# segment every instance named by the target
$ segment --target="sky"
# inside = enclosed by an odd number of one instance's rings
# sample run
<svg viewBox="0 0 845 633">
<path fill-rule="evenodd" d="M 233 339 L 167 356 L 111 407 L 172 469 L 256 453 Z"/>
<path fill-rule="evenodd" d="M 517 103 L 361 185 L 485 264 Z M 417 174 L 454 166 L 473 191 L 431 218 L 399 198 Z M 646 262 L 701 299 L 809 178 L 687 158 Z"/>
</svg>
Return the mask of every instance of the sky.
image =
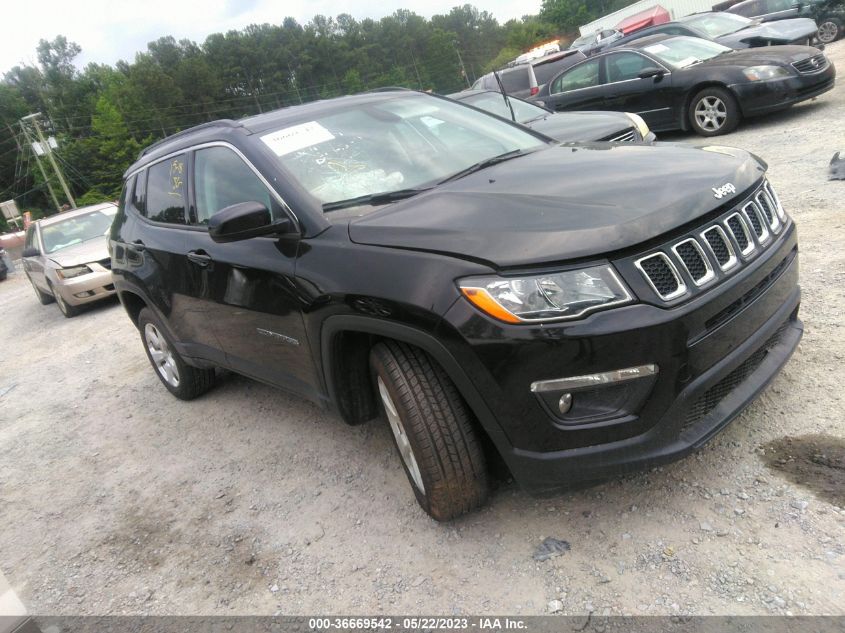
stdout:
<svg viewBox="0 0 845 633">
<path fill-rule="evenodd" d="M 146 49 L 146 43 L 170 34 L 177 39 L 188 38 L 201 44 L 209 34 L 242 28 L 253 23 L 281 23 L 285 16 L 293 17 L 303 24 L 316 14 L 332 16 L 347 12 L 357 19 L 368 18 L 378 19 L 400 8 L 407 8 L 424 17 L 447 12 L 454 6 L 464 4 L 467 0 L 287 0 L 206 0 L 202 2 L 171 0 L 44 0 L 30 5 L 27 1 L 15 0 L 4 3 L 2 14 L 4 27 L 0 42 L 0 75 L 19 63 L 35 64 L 37 43 L 41 39 L 51 40 L 60 33 L 81 46 L 83 52 L 76 61 L 81 68 L 90 62 L 113 64 L 119 60 L 133 60 L 135 53 Z M 493 14 L 500 22 L 539 12 L 541 0 L 477 0 L 471 4 Z"/>
</svg>

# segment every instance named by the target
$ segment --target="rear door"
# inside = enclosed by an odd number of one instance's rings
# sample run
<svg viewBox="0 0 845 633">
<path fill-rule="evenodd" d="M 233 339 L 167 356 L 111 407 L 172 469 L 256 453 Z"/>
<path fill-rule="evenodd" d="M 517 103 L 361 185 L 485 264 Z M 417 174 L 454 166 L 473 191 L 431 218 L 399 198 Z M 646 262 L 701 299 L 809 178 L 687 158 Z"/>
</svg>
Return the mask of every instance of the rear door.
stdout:
<svg viewBox="0 0 845 633">
<path fill-rule="evenodd" d="M 606 109 L 639 114 L 652 128 L 661 129 L 671 125 L 678 118 L 672 105 L 671 75 L 666 68 L 646 56 L 636 52 L 623 51 L 616 53 L 610 53 L 602 58 L 606 103 Z M 666 74 L 662 77 L 639 78 L 639 73 L 646 69 L 657 67 L 665 70 Z"/>
<path fill-rule="evenodd" d="M 593 58 L 580 63 L 554 78 L 551 82 L 549 90 L 549 96 L 543 98 L 546 107 L 554 111 L 577 110 L 606 110 L 604 89 L 601 82 L 601 58 Z"/>
<path fill-rule="evenodd" d="M 307 396 L 313 394 L 318 383 L 302 318 L 302 306 L 295 279 L 295 266 L 299 242 L 298 235 L 262 237 L 222 244 L 214 242 L 208 234 L 208 222 L 214 214 L 231 205 L 246 202 L 259 202 L 271 210 L 274 220 L 285 218 L 285 211 L 277 196 L 241 154 L 230 146 L 221 144 L 197 149 L 193 156 L 193 202 L 190 212 L 191 230 L 188 234 L 189 285 L 192 299 L 201 311 L 204 327 L 213 332 L 226 354 L 229 367 L 240 373 Z"/>
</svg>

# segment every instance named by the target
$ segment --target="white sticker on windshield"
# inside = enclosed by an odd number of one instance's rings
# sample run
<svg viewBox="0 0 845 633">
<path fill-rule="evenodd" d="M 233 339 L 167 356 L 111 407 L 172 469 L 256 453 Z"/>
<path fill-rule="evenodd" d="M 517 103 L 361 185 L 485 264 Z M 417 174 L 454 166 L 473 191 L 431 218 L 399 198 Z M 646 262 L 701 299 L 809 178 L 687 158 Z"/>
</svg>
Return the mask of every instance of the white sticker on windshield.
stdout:
<svg viewBox="0 0 845 633">
<path fill-rule="evenodd" d="M 261 137 L 261 139 L 277 156 L 281 156 L 334 139 L 333 134 L 316 121 L 306 123 L 276 131 Z"/>
<path fill-rule="evenodd" d="M 682 68 L 692 65 L 701 61 L 695 57 L 688 57 L 676 63 L 676 65 Z"/>
<path fill-rule="evenodd" d="M 662 44 L 654 44 L 656 45 L 649 46 L 644 48 L 645 51 L 654 54 L 660 53 L 669 50 L 668 47 Z"/>
</svg>

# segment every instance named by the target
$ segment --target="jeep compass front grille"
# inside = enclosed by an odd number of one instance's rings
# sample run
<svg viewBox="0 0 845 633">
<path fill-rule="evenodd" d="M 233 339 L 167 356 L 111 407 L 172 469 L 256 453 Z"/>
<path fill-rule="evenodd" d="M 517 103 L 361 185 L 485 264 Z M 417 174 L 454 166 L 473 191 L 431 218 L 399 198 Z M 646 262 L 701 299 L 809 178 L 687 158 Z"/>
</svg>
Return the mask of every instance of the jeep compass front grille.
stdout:
<svg viewBox="0 0 845 633">
<path fill-rule="evenodd" d="M 747 261 L 769 246 L 773 241 L 772 237 L 782 232 L 787 220 L 783 210 L 779 208 L 773 191 L 768 183 L 764 183 L 750 198 L 698 231 L 634 261 L 635 265 L 658 296 L 664 301 L 678 299 L 693 289 L 704 286 L 737 268 L 742 261 Z"/>
</svg>

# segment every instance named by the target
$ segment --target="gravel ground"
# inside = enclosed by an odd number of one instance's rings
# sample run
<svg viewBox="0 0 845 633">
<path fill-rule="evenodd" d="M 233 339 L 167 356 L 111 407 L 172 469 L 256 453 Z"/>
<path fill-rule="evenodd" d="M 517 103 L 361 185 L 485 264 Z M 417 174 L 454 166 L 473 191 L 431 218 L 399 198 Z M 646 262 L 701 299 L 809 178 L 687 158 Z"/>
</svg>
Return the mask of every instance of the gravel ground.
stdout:
<svg viewBox="0 0 845 633">
<path fill-rule="evenodd" d="M 352 428 L 308 403 L 235 375 L 192 404 L 176 401 L 160 385 L 147 363 L 136 332 L 117 303 L 108 303 L 69 321 L 53 306 L 39 306 L 22 272 L 0 285 L 2 355 L 0 377 L 0 568 L 30 611 L 41 614 L 259 614 L 369 613 L 660 614 L 845 614 L 845 517 L 841 457 L 845 290 L 845 182 L 827 181 L 827 164 L 836 149 L 845 149 L 845 81 L 832 92 L 781 114 L 748 123 L 718 143 L 748 148 L 771 162 L 770 177 L 801 230 L 804 338 L 793 359 L 760 399 L 702 451 L 673 465 L 539 502 L 510 484 L 498 489 L 487 508 L 446 526 L 431 521 L 417 508 L 384 423 Z M 546 562 L 533 561 L 532 554 L 546 536 L 568 541 L 572 549 Z M 840 68 L 845 68 L 844 40 L 827 49 Z M 668 140 L 700 144 L 699 138 L 674 134 Z"/>
</svg>

